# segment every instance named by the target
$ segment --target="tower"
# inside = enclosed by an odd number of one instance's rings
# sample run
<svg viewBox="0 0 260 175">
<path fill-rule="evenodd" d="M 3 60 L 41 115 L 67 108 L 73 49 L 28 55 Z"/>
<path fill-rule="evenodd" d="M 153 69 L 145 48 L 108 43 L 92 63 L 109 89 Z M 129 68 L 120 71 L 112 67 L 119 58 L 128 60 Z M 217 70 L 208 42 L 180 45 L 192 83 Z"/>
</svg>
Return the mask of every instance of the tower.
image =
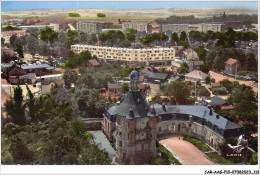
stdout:
<svg viewBox="0 0 260 175">
<path fill-rule="evenodd" d="M 156 139 L 157 117 L 149 114 L 151 110 L 147 101 L 143 95 L 138 89 L 139 81 L 139 75 L 137 71 L 132 71 L 130 75 L 130 91 L 127 93 L 122 102 L 117 108 L 116 125 L 117 136 L 116 137 L 116 144 L 117 150 L 116 159 L 119 164 L 149 164 L 152 157 L 156 156 Z"/>
</svg>

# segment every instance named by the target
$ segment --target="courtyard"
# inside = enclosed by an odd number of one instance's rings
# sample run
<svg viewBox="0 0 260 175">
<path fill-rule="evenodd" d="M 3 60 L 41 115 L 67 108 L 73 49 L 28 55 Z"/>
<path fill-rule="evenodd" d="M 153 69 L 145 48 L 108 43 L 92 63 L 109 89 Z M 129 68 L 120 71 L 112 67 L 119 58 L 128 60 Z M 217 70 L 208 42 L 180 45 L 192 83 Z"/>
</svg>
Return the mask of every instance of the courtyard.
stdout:
<svg viewBox="0 0 260 175">
<path fill-rule="evenodd" d="M 159 143 L 165 146 L 171 153 L 175 155 L 175 156 L 182 164 L 187 165 L 214 165 L 214 163 L 210 161 L 204 153 L 193 145 L 193 144 L 184 140 L 182 140 L 182 137 L 171 137 L 169 138 L 163 139 L 159 141 Z"/>
</svg>

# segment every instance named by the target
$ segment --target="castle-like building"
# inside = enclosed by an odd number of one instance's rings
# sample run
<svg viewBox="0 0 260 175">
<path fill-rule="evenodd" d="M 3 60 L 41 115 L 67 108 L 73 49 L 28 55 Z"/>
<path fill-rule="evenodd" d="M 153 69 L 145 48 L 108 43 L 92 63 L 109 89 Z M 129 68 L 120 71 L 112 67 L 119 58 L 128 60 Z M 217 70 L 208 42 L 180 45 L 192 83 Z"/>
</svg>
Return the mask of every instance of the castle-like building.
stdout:
<svg viewBox="0 0 260 175">
<path fill-rule="evenodd" d="M 116 161 L 120 164 L 149 164 L 152 157 L 156 156 L 157 153 L 156 148 L 156 140 L 159 140 L 162 136 L 171 134 L 192 136 L 201 140 L 205 143 L 218 150 L 219 150 L 219 145 L 223 144 L 226 138 L 233 137 L 238 137 L 240 134 L 241 126 L 235 123 L 229 121 L 225 118 L 216 113 L 211 109 L 206 106 L 182 105 L 166 105 L 156 104 L 150 106 L 142 93 L 138 89 L 139 79 L 139 75 L 137 71 L 133 71 L 130 76 L 130 90 L 124 97 L 120 104 L 111 107 L 104 112 L 104 119 L 102 123 L 102 129 L 110 141 L 116 142 Z"/>
</svg>

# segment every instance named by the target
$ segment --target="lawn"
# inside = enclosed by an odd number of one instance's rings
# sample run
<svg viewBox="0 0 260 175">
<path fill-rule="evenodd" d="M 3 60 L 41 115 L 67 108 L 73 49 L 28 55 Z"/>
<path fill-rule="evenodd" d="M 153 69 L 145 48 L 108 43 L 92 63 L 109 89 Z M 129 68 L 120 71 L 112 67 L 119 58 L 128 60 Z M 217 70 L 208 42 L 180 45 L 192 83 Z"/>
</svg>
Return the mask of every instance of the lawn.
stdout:
<svg viewBox="0 0 260 175">
<path fill-rule="evenodd" d="M 235 164 L 231 161 L 226 159 L 222 156 L 215 152 L 210 152 L 212 153 L 206 153 L 206 154 L 212 161 L 218 163 L 216 164 L 227 165 L 231 165 Z"/>
<path fill-rule="evenodd" d="M 204 152 L 211 151 L 210 147 L 205 144 L 201 141 L 197 139 L 187 136 L 186 136 L 182 139 L 185 140 L 191 143 L 196 147 L 202 151 Z"/>
</svg>

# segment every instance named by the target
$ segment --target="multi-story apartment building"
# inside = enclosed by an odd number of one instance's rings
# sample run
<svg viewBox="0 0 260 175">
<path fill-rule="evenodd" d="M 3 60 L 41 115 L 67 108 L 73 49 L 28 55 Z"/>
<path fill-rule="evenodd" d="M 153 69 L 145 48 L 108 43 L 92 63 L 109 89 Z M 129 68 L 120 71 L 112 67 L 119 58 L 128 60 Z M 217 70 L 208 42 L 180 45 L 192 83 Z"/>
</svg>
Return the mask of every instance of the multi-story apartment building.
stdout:
<svg viewBox="0 0 260 175">
<path fill-rule="evenodd" d="M 220 31 L 218 32 L 223 32 L 225 29 L 225 24 L 221 23 L 201 23 L 199 29 L 199 30 L 203 32 L 203 31 L 207 31 L 210 30 L 215 32 Z"/>
<path fill-rule="evenodd" d="M 21 26 L 19 27 L 23 30 L 25 30 L 33 28 L 38 28 L 40 30 L 41 29 L 45 29 L 43 28 L 48 27 L 55 31 L 59 31 L 60 28 L 59 24 L 51 23 L 48 25 L 35 25 L 25 26 Z"/>
<path fill-rule="evenodd" d="M 163 33 L 169 30 L 170 31 L 173 33 L 176 32 L 178 34 L 179 34 L 183 31 L 185 31 L 187 34 L 189 31 L 189 24 L 162 24 L 162 31 Z"/>
<path fill-rule="evenodd" d="M 80 23 L 76 23 L 76 27 L 77 31 L 79 31 L 87 33 L 101 33 L 102 31 L 102 24 L 94 22 L 78 22 Z"/>
<path fill-rule="evenodd" d="M 134 22 L 123 22 L 122 25 L 122 30 L 123 32 L 127 32 L 128 30 L 128 29 L 132 28 L 137 30 L 139 32 L 146 32 L 147 34 L 147 25 L 146 23 Z"/>
<path fill-rule="evenodd" d="M 108 60 L 115 60 L 119 61 L 124 65 L 134 66 L 135 65 L 143 65 L 141 66 L 150 65 L 170 65 L 173 63 L 171 62 L 175 60 L 175 49 L 173 48 L 162 48 L 140 49 L 124 48 L 110 47 L 103 47 L 91 45 L 81 45 L 77 44 L 71 46 L 71 50 L 77 53 L 79 53 L 85 50 L 90 50 L 88 51 L 92 54 L 90 55 L 96 55 L 99 59 Z"/>
<path fill-rule="evenodd" d="M 24 30 L 18 30 L 14 31 L 7 31 L 1 32 L 1 37 L 5 39 L 5 43 L 9 43 L 10 41 L 10 37 L 13 35 L 17 35 L 15 36 L 20 37 L 26 34 L 26 31 Z"/>
<path fill-rule="evenodd" d="M 148 34 L 155 33 L 161 33 L 162 31 L 162 25 L 159 23 L 155 21 L 154 21 L 150 23 L 148 23 L 147 28 L 147 32 Z"/>
</svg>

